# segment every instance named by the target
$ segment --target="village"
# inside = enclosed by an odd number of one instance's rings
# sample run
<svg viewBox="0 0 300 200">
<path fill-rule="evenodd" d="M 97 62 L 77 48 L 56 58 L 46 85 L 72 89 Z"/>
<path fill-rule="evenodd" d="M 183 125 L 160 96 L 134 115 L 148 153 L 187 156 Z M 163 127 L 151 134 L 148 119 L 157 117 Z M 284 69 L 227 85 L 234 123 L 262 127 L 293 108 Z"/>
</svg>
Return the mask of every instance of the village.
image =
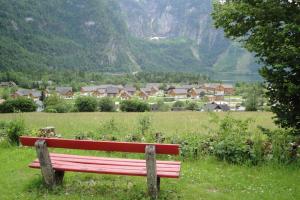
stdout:
<svg viewBox="0 0 300 200">
<path fill-rule="evenodd" d="M 245 111 L 245 107 L 243 107 L 243 98 L 240 96 L 235 96 L 235 89 L 232 84 L 212 83 L 197 84 L 189 85 L 157 83 L 148 83 L 139 88 L 132 85 L 117 85 L 109 84 L 84 86 L 80 88 L 80 91 L 74 91 L 72 87 L 61 86 L 53 87 L 48 87 L 44 90 L 18 88 L 17 85 L 13 82 L 1 82 L 0 87 L 4 88 L 7 87 L 13 87 L 17 89 L 9 95 L 11 98 L 15 99 L 20 97 L 29 98 L 35 101 L 38 106 L 38 111 L 43 111 L 43 99 L 44 99 L 52 95 L 56 95 L 65 100 L 72 102 L 77 98 L 83 96 L 89 96 L 97 98 L 109 97 L 113 99 L 117 108 L 120 101 L 134 99 L 146 102 L 150 105 L 152 111 L 159 111 L 157 107 L 157 102 L 161 101 L 170 106 L 170 111 L 182 111 L 186 109 L 182 106 L 176 106 L 175 102 L 184 102 L 186 103 L 193 102 L 198 106 L 193 110 L 200 111 L 213 111 L 217 112 L 222 111 Z M 1 98 L 0 102 L 3 103 L 5 100 Z"/>
</svg>

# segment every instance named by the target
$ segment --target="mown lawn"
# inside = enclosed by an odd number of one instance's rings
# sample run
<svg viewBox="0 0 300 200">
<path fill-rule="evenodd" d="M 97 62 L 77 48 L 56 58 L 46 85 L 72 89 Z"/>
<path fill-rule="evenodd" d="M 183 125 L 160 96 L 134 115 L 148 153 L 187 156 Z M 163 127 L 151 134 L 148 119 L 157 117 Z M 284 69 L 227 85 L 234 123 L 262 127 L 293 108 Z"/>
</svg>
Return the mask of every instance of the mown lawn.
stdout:
<svg viewBox="0 0 300 200">
<path fill-rule="evenodd" d="M 197 160 L 183 160 L 181 178 L 177 180 L 171 179 L 163 179 L 161 185 L 161 199 L 239 199 L 300 199 L 300 170 L 295 166 L 281 166 L 269 164 L 254 167 L 233 165 L 218 161 L 210 157 L 204 157 Z M 0 199 L 146 199 L 146 179 L 142 177 L 117 176 L 76 173 L 66 173 L 63 186 L 49 192 L 43 187 L 39 170 L 26 167 L 36 157 L 34 148 L 16 147 L 11 147 L 1 144 L 0 149 Z M 30 128 L 38 128 L 51 125 L 56 127 L 58 132 L 64 137 L 74 138 L 74 134 L 84 131 L 97 130 L 105 122 L 113 118 L 121 128 L 120 134 L 124 135 L 137 130 L 137 119 L 145 114 L 129 113 L 85 113 L 63 114 L 30 113 L 21 115 Z M 169 135 L 194 133 L 205 134 L 212 125 L 209 121 L 208 113 L 184 112 L 175 113 L 150 113 L 152 121 L 152 131 L 159 131 Z M 275 127 L 271 119 L 272 113 L 234 113 L 233 117 L 245 119 L 251 117 L 257 119 L 252 126 L 260 125 L 270 128 Z M 54 149 L 50 151 L 88 155 L 98 155 L 116 157 L 126 157 L 143 158 L 143 155 L 116 154 L 99 152 Z M 20 118 L 19 114 L 0 115 L 0 120 L 6 120 Z M 179 158 L 170 158 L 164 157 L 164 159 L 181 159 Z M 224 113 L 217 114 L 223 118 Z"/>
</svg>

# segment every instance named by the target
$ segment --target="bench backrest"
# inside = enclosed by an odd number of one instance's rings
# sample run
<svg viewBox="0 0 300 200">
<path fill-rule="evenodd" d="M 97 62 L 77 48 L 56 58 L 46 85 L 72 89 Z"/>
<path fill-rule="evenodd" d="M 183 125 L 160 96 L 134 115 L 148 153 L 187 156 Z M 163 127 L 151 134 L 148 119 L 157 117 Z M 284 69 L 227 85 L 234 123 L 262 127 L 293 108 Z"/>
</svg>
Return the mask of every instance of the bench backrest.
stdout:
<svg viewBox="0 0 300 200">
<path fill-rule="evenodd" d="M 157 154 L 166 154 L 179 155 L 179 144 L 163 144 L 145 143 L 123 142 L 102 141 L 86 140 L 60 139 L 62 138 L 47 138 L 35 137 L 21 136 L 20 141 L 23 146 L 34 146 L 37 140 L 45 140 L 48 147 L 59 148 L 75 149 L 88 150 L 109 151 L 124 152 L 141 153 L 145 153 L 145 147 L 148 145 L 155 145 Z"/>
</svg>

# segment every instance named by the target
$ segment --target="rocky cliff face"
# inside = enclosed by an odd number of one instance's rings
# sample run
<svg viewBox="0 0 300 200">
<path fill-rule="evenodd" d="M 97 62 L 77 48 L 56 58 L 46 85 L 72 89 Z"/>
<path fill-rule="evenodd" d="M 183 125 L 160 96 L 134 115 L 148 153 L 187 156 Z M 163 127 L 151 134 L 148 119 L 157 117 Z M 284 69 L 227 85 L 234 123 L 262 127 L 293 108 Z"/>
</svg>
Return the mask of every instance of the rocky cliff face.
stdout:
<svg viewBox="0 0 300 200">
<path fill-rule="evenodd" d="M 144 38 L 153 39 L 162 39 L 178 37 L 186 37 L 196 41 L 198 45 L 209 42 L 209 46 L 213 46 L 215 42 L 219 42 L 220 39 L 224 40 L 223 32 L 212 27 L 212 20 L 210 16 L 211 10 L 212 12 L 211 0 L 194 1 L 190 0 L 181 1 L 177 0 L 123 0 L 119 2 L 129 29 L 133 35 Z M 207 38 L 210 40 L 205 40 Z"/>
<path fill-rule="evenodd" d="M 193 41 L 193 45 L 190 46 L 190 50 L 195 59 L 199 61 L 199 69 L 204 68 L 209 68 L 214 72 L 239 73 L 257 73 L 257 66 L 254 62 L 253 56 L 248 52 L 241 48 L 224 37 L 222 30 L 216 30 L 213 26 L 212 19 L 210 15 L 212 11 L 212 0 L 127 0 L 118 1 L 129 30 L 134 37 L 142 38 L 151 41 L 161 42 L 165 40 L 180 38 L 185 38 Z"/>
</svg>

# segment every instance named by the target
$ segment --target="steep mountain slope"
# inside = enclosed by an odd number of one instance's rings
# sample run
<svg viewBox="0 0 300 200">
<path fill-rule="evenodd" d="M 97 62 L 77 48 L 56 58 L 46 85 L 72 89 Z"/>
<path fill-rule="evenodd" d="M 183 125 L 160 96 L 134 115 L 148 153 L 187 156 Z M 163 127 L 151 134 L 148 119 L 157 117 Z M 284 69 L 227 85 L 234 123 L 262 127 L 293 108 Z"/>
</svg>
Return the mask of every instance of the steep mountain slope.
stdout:
<svg viewBox="0 0 300 200">
<path fill-rule="evenodd" d="M 212 0 L 150 0 L 123 0 L 119 2 L 128 27 L 131 33 L 135 36 L 150 41 L 155 42 L 158 47 L 160 43 L 164 45 L 169 40 L 173 41 L 174 49 L 180 48 L 184 49 L 185 58 L 192 58 L 190 64 L 193 71 L 201 71 L 209 69 L 212 72 L 222 72 L 238 74 L 244 74 L 253 72 L 256 73 L 258 67 L 254 62 L 253 56 L 248 52 L 239 47 L 237 44 L 231 42 L 225 38 L 223 32 L 214 28 L 210 14 L 212 10 Z M 183 42 L 177 43 L 177 38 L 183 38 L 190 39 Z M 175 58 L 183 55 L 173 54 L 172 57 Z M 193 67 L 196 63 L 196 69 Z"/>
<path fill-rule="evenodd" d="M 33 0 L 0 0 L 0 41 L 1 57 L 0 68 L 5 70 L 10 69 L 27 69 L 47 67 L 58 68 L 76 68 L 94 70 L 100 69 L 104 71 L 125 71 L 130 69 L 131 63 L 126 53 L 127 44 L 126 34 L 127 30 L 125 25 L 120 17 L 115 11 L 119 6 L 112 1 L 100 0 L 91 0 L 87 1 L 77 0 L 68 0 L 64 1 L 58 0 L 45 1 Z"/>
<path fill-rule="evenodd" d="M 253 61 L 253 56 L 233 43 L 224 38 L 222 31 L 214 29 L 210 15 L 211 9 L 211 0 L 85 0 L 53 0 L 49 1 L 29 0 L 0 0 L 0 71 L 13 70 L 33 73 L 46 69 L 54 70 L 65 69 L 75 69 L 93 71 L 116 72 L 155 71 L 185 71 L 217 75 L 215 78 L 222 79 L 225 73 L 231 77 L 251 73 L 256 73 L 257 67 Z"/>
</svg>

